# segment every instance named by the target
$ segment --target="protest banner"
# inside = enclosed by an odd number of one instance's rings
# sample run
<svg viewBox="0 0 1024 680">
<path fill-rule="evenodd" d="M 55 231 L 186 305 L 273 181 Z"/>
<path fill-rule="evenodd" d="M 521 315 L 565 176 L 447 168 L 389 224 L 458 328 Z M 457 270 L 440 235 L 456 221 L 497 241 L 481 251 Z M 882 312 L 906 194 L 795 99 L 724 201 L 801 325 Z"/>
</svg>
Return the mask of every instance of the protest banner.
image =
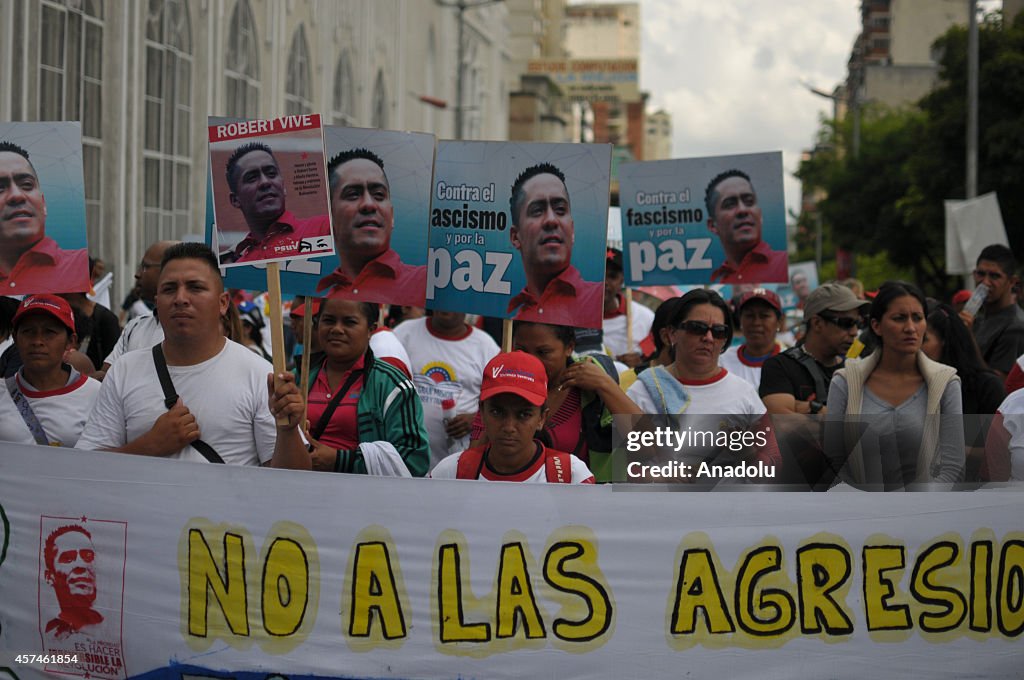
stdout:
<svg viewBox="0 0 1024 680">
<path fill-rule="evenodd" d="M 699 678 L 1010 677 L 1018 673 L 1024 618 L 1024 496 L 1016 490 L 937 494 L 643 493 L 603 487 L 382 478 L 187 463 L 112 454 L 3 445 L 0 465 L 0 664 L 16 677 L 165 678 L 445 678 L 600 677 Z"/>
<path fill-rule="evenodd" d="M 786 226 L 781 152 L 631 163 L 619 167 L 620 197 L 626 286 L 725 283 L 758 284 L 787 281 Z"/>
<path fill-rule="evenodd" d="M 508 142 L 443 142 L 439 143 L 433 184 L 427 294 L 428 308 L 461 311 L 493 317 L 592 328 L 601 328 L 603 300 L 604 254 L 607 234 L 608 194 L 611 148 L 607 145 L 518 143 Z"/>
<path fill-rule="evenodd" d="M 328 161 L 347 151 L 360 148 L 368 149 L 381 159 L 389 186 L 394 223 L 398 230 L 391 233 L 390 248 L 398 257 L 406 273 L 412 267 L 422 267 L 426 264 L 430 193 L 435 141 L 434 135 L 371 129 L 324 126 L 324 138 Z M 284 295 L 322 296 L 326 291 L 318 289 L 319 284 L 341 266 L 337 254 L 281 262 L 281 284 Z M 346 294 L 352 298 L 376 302 L 424 306 L 425 274 L 421 274 L 412 281 L 403 281 L 401 286 L 386 286 L 384 295 L 374 288 L 348 287 Z M 265 286 L 263 266 L 258 263 L 254 265 L 233 267 L 224 273 L 227 287 L 260 291 Z M 213 217 L 212 201 L 208 200 L 207 215 L 208 233 L 212 231 Z M 225 121 L 234 119 L 211 119 L 211 121 Z M 336 238 L 335 249 L 340 248 Z"/>
<path fill-rule="evenodd" d="M 282 117 L 277 119 L 225 122 L 209 121 L 209 143 L 217 253 L 223 267 L 255 262 L 274 262 L 292 258 L 327 254 L 333 251 L 329 198 L 325 180 L 323 140 L 319 114 Z"/>
<path fill-rule="evenodd" d="M 82 292 L 91 290 L 90 268 L 88 259 L 81 126 L 79 122 L 2 122 L 0 126 L 0 237 L 0 289 L 6 295 Z"/>
<path fill-rule="evenodd" d="M 1009 245 L 997 195 L 993 191 L 972 199 L 944 201 L 945 223 L 944 237 L 946 270 L 946 274 L 968 274 L 973 271 L 978 256 L 985 247 L 992 244 Z"/>
</svg>

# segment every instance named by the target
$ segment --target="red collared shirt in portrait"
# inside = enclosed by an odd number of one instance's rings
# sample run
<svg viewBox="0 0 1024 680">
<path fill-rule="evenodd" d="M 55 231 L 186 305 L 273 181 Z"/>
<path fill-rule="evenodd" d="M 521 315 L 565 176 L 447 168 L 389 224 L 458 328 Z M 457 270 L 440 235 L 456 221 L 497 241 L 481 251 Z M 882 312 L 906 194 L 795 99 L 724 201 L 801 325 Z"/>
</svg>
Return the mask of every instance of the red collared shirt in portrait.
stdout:
<svg viewBox="0 0 1024 680">
<path fill-rule="evenodd" d="M 788 281 L 788 257 L 786 251 L 773 251 L 766 242 L 760 241 L 758 245 L 746 253 L 738 268 L 726 261 L 711 274 L 711 282 L 720 279 L 722 284 L 784 282 Z"/>
<path fill-rule="evenodd" d="M 538 300 L 526 287 L 510 301 L 507 311 L 518 310 L 513 318 L 514 320 L 592 328 L 601 328 L 604 297 L 604 289 L 603 282 L 585 282 L 576 268 L 571 265 L 548 283 Z"/>
<path fill-rule="evenodd" d="M 5 272 L 0 268 L 0 293 L 7 295 L 18 295 L 46 293 L 85 292 L 91 289 L 90 273 L 87 249 L 69 250 L 62 250 L 54 240 L 45 236 L 21 255 L 10 272 Z"/>
<path fill-rule="evenodd" d="M 262 239 L 255 236 L 250 232 L 233 248 L 237 258 L 233 262 L 244 262 L 270 260 L 298 255 L 322 254 L 326 252 L 326 240 L 324 250 L 314 251 L 304 251 L 299 247 L 303 239 L 322 237 L 330 235 L 330 223 L 327 215 L 320 215 L 308 218 L 298 218 L 289 211 L 285 211 L 269 229 Z"/>
<path fill-rule="evenodd" d="M 365 265 L 354 280 L 343 273 L 340 267 L 318 282 L 317 292 L 330 288 L 326 297 L 331 298 L 350 299 L 391 304 L 424 307 L 426 290 L 426 265 L 419 266 L 404 264 L 394 250 L 390 249 Z"/>
</svg>

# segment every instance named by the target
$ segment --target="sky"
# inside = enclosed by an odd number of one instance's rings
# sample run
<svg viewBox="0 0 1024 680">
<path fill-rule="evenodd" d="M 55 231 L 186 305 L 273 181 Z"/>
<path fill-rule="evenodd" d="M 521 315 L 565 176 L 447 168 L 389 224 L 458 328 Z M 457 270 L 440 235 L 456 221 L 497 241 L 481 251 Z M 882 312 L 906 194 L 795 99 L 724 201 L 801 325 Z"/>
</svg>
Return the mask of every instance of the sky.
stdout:
<svg viewBox="0 0 1024 680">
<path fill-rule="evenodd" d="M 673 157 L 680 158 L 782 150 L 784 161 L 787 210 L 797 211 L 800 203 L 800 182 L 791 176 L 798 166 L 801 150 L 812 148 L 822 118 L 832 118 L 832 101 L 809 92 L 801 80 L 829 93 L 846 78 L 846 64 L 860 29 L 860 0 L 639 0 L 642 32 L 640 88 L 650 93 L 648 110 L 666 109 L 673 117 Z M 981 5 L 990 10 L 1002 5 L 1000 1 L 984 0 Z"/>
<path fill-rule="evenodd" d="M 860 27 L 859 0 L 727 0 L 716 2 L 689 0 L 640 0 L 642 34 L 640 87 L 649 93 L 648 110 L 666 109 L 673 117 L 673 157 L 682 158 L 782 150 L 784 160 L 786 204 L 791 211 L 799 208 L 800 184 L 791 174 L 798 168 L 801 151 L 812 147 L 822 117 L 832 117 L 832 101 L 810 93 L 800 82 L 804 80 L 829 93 L 845 78 L 847 61 Z"/>
</svg>

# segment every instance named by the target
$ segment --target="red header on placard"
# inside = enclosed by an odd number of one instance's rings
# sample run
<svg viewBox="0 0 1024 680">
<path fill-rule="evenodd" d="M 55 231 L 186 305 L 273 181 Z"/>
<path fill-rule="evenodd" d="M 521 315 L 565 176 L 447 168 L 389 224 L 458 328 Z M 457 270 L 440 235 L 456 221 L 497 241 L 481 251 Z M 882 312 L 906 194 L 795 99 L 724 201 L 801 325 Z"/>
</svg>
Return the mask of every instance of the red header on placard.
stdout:
<svg viewBox="0 0 1024 680">
<path fill-rule="evenodd" d="M 320 127 L 320 114 L 305 114 L 303 115 L 290 115 L 275 119 L 242 121 L 209 126 L 208 130 L 210 143 L 243 138 L 287 133 Z"/>
</svg>

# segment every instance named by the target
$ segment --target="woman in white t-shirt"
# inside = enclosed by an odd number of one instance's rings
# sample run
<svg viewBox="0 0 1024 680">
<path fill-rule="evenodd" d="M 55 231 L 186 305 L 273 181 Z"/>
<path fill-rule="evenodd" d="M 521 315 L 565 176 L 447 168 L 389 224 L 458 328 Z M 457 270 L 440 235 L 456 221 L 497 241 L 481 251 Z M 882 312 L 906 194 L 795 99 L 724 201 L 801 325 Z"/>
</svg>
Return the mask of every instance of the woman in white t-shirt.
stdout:
<svg viewBox="0 0 1024 680">
<path fill-rule="evenodd" d="M 673 447 L 672 458 L 686 465 L 692 465 L 690 481 L 700 481 L 699 471 L 730 474 L 719 468 L 709 469 L 701 463 L 725 466 L 763 462 L 765 472 L 759 477 L 767 477 L 779 460 L 778 451 L 764 415 L 767 410 L 754 388 L 747 381 L 731 374 L 718 363 L 722 353 L 731 343 L 733 332 L 728 304 L 714 291 L 699 289 L 683 295 L 669 323 L 673 363 L 644 370 L 626 393 L 645 413 L 704 417 L 682 419 L 673 424 L 690 439 Z M 755 443 L 738 446 L 744 432 L 753 434 L 744 441 Z M 767 478 L 749 481 L 772 481 Z"/>
</svg>

